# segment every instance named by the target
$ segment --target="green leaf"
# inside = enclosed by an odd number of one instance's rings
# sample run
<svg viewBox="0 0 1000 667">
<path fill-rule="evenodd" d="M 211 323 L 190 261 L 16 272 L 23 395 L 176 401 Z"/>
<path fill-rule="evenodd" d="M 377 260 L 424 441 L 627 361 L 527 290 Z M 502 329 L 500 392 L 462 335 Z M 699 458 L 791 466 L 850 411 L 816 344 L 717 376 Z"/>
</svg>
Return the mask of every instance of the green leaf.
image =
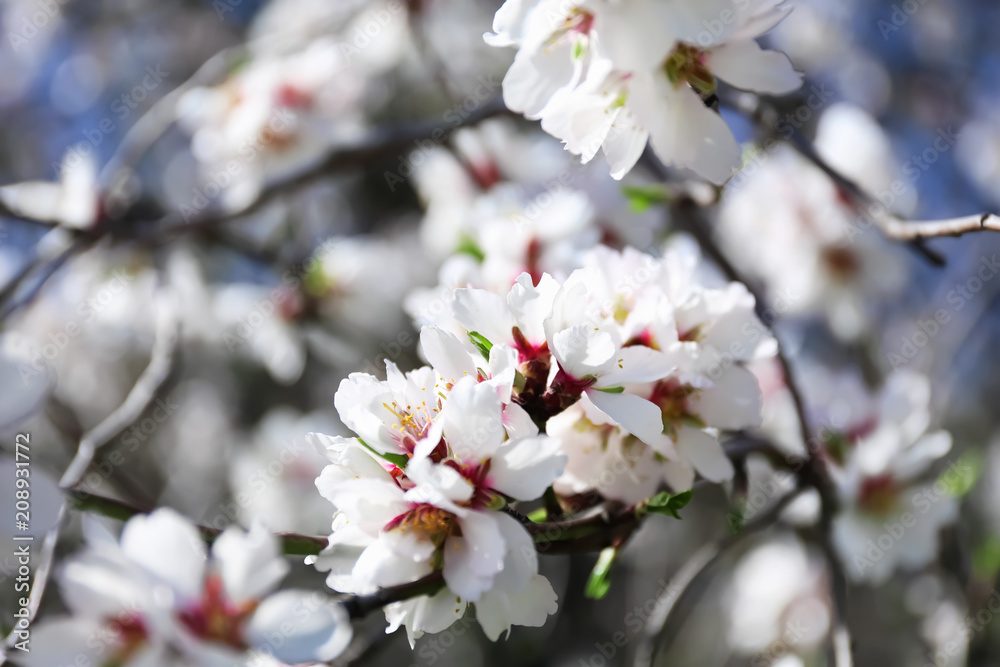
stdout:
<svg viewBox="0 0 1000 667">
<path fill-rule="evenodd" d="M 544 521 L 547 519 L 548 513 L 547 508 L 541 507 L 534 510 L 527 515 L 531 521 L 536 523 Z"/>
<path fill-rule="evenodd" d="M 620 394 L 624 392 L 625 388 L 623 387 L 609 387 L 603 388 L 593 387 L 597 390 L 605 393 L 616 394 Z"/>
<path fill-rule="evenodd" d="M 969 450 L 963 454 L 938 476 L 935 486 L 941 488 L 946 495 L 957 498 L 966 495 L 975 485 L 984 470 L 984 464 L 982 454 L 976 450 Z"/>
<path fill-rule="evenodd" d="M 973 569 L 977 577 L 984 580 L 989 580 L 993 579 L 998 571 L 1000 571 L 1000 537 L 994 535 L 988 537 L 985 541 L 976 547 L 972 555 Z"/>
<path fill-rule="evenodd" d="M 463 235 L 460 239 L 458 244 L 455 250 L 456 254 L 466 254 L 471 256 L 476 259 L 477 262 L 482 263 L 485 258 L 485 253 L 474 239 L 467 235 Z"/>
<path fill-rule="evenodd" d="M 693 490 L 687 490 L 687 491 L 673 495 L 667 492 L 661 492 L 657 494 L 640 504 L 636 511 L 637 516 L 642 516 L 648 514 L 657 514 L 668 515 L 678 519 L 683 518 L 677 513 L 689 503 L 693 496 Z"/>
<path fill-rule="evenodd" d="M 409 459 L 406 455 L 401 454 L 381 453 L 368 445 L 362 438 L 356 438 L 360 443 L 375 455 L 393 464 L 401 469 L 405 469 Z"/>
<path fill-rule="evenodd" d="M 631 212 L 640 213 L 645 211 L 655 204 L 666 203 L 670 202 L 671 197 L 661 186 L 623 186 L 623 194 L 629 200 Z"/>
<path fill-rule="evenodd" d="M 739 507 L 730 512 L 726 516 L 727 525 L 732 534 L 738 534 L 743 527 L 746 519 L 745 512 L 743 507 Z"/>
<path fill-rule="evenodd" d="M 507 500 L 499 493 L 488 491 L 486 498 L 485 508 L 491 510 L 498 511 L 504 509 L 507 504 Z"/>
<path fill-rule="evenodd" d="M 600 555 L 588 579 L 585 589 L 585 596 L 590 599 L 601 599 L 606 595 L 609 590 L 611 585 L 610 574 L 611 568 L 617 556 L 617 548 L 613 547 L 607 547 L 601 551 Z"/>
<path fill-rule="evenodd" d="M 488 360 L 493 344 L 481 334 L 475 331 L 469 331 L 468 336 L 470 341 L 476 348 L 484 358 Z"/>
</svg>

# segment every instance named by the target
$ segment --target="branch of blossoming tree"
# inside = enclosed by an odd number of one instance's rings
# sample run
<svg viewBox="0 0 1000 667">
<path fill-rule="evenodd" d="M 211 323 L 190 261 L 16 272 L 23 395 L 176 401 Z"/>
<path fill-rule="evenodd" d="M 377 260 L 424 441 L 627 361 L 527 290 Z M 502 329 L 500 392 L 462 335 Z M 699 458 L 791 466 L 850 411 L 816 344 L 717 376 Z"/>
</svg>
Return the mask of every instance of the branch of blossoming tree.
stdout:
<svg viewBox="0 0 1000 667">
<path fill-rule="evenodd" d="M 178 333 L 175 309 L 173 303 L 167 303 L 162 310 L 150 362 L 121 406 L 97 426 L 82 437 L 75 456 L 60 480 L 60 488 L 71 489 L 79 483 L 97 450 L 134 422 L 152 402 L 169 375 Z M 64 505 L 54 525 L 46 535 L 39 563 L 30 588 L 27 623 L 31 622 L 36 615 L 49 579 L 56 545 L 67 515 Z M 13 634 L 6 641 L 11 641 Z"/>
<path fill-rule="evenodd" d="M 129 129 L 100 173 L 99 180 L 106 192 L 104 203 L 106 210 L 113 210 L 118 206 L 124 206 L 130 197 L 127 185 L 132 178 L 138 164 L 151 146 L 177 122 L 177 105 L 183 95 L 194 88 L 212 84 L 222 79 L 260 47 L 275 51 L 285 47 L 299 47 L 302 43 L 300 31 L 292 27 L 284 32 L 276 31 L 263 35 L 255 40 L 222 49 L 209 58 L 186 80 L 151 106 Z M 331 23 L 331 19 L 324 19 L 312 28 L 321 32 Z"/>
<path fill-rule="evenodd" d="M 646 511 L 646 502 L 628 506 L 608 501 L 564 522 L 528 522 L 525 526 L 533 538 L 537 552 L 545 554 L 559 554 L 598 551 L 610 545 L 623 543 L 651 512 Z M 433 595 L 445 585 L 441 571 L 437 571 L 425 577 L 402 585 L 383 588 L 369 595 L 351 595 L 340 598 L 352 618 L 360 618 L 389 604 L 424 595 Z M 140 509 L 121 501 L 74 488 L 64 490 L 68 504 L 78 511 L 90 512 L 123 521 L 140 514 L 148 514 L 153 509 Z M 317 555 L 328 546 L 328 538 L 290 533 L 278 533 L 283 553 L 287 555 Z M 206 542 L 213 542 L 223 531 L 216 528 L 199 526 L 199 531 Z"/>
<path fill-rule="evenodd" d="M 672 202 L 673 215 L 671 219 L 675 225 L 692 236 L 707 257 L 717 265 L 727 279 L 744 284 L 754 297 L 757 314 L 765 324 L 774 330 L 773 311 L 767 307 L 767 302 L 762 288 L 742 275 L 720 248 L 712 235 L 702 207 L 691 196 L 680 196 Z M 823 462 L 809 445 L 812 441 L 811 430 L 802 393 L 793 373 L 791 365 L 780 339 L 775 331 L 778 360 L 782 369 L 787 389 L 792 397 L 798 421 L 800 435 L 807 450 L 806 463 L 796 472 L 800 477 L 804 477 L 820 494 L 826 514 L 831 517 L 838 503 L 833 484 Z M 663 182 L 668 176 L 662 164 L 648 150 L 642 157 L 643 164 Z"/>
<path fill-rule="evenodd" d="M 528 520 L 525 526 L 533 538 L 539 553 L 555 554 L 597 551 L 635 530 L 646 515 L 644 502 L 628 506 L 609 501 L 565 521 L 535 522 Z M 90 493 L 82 489 L 72 488 L 65 491 L 69 502 L 76 510 L 95 513 L 122 521 L 126 521 L 136 515 L 149 513 L 153 510 L 138 508 L 122 501 Z M 293 533 L 278 533 L 285 555 L 317 555 L 329 544 L 326 537 L 305 535 Z M 198 528 L 205 540 L 211 542 L 222 532 L 218 529 L 202 526 Z"/>
<path fill-rule="evenodd" d="M 808 418 L 803 395 L 781 341 L 775 330 L 773 318 L 767 318 L 768 311 L 762 289 L 745 279 L 718 246 L 710 232 L 701 208 L 691 197 L 681 197 L 673 202 L 674 215 L 672 219 L 677 226 L 691 234 L 709 259 L 713 260 L 728 279 L 743 283 L 754 296 L 758 316 L 774 331 L 777 348 L 776 355 L 782 370 L 786 387 L 792 397 L 799 428 L 799 433 L 806 451 L 806 456 L 802 464 L 792 468 L 800 482 L 817 489 L 821 501 L 820 529 L 825 543 L 829 541 L 832 521 L 839 505 L 835 487 L 818 449 L 813 447 L 812 429 Z M 853 662 L 846 622 L 846 578 L 834 576 L 833 581 L 835 602 L 837 603 L 838 632 L 831 642 L 831 649 L 836 667 L 850 666 Z M 647 153 L 643 161 L 661 180 L 666 181 L 667 175 L 661 163 Z M 838 560 L 828 551 L 831 570 L 835 572 L 841 568 Z"/>
<path fill-rule="evenodd" d="M 828 163 L 816 150 L 812 143 L 793 127 L 789 125 L 781 138 L 787 141 L 801 154 L 827 175 L 851 203 L 860 215 L 869 217 L 886 237 L 893 240 L 909 242 L 930 261 L 936 265 L 944 265 L 945 261 L 941 254 L 925 246 L 922 242 L 930 238 L 955 237 L 974 232 L 985 231 L 1000 231 L 1000 218 L 987 212 L 947 220 L 925 221 L 903 220 L 889 211 L 887 207 L 874 196 Z M 747 114 L 761 132 L 772 138 L 778 139 L 777 112 L 753 93 L 743 93 L 725 101 L 725 105 Z"/>
<path fill-rule="evenodd" d="M 3 290 L 3 298 L 0 303 L 5 303 L 0 311 L 0 321 L 4 320 L 17 311 L 31 304 L 37 297 L 48 280 L 54 276 L 69 260 L 72 256 L 84 251 L 92 245 L 96 239 L 87 235 L 76 235 L 70 243 L 53 258 L 40 262 L 32 261 L 32 271 L 17 275 Z M 35 283 L 18 298 L 14 299 L 17 289 L 37 270 L 41 272 L 35 279 Z"/>
<path fill-rule="evenodd" d="M 125 197 L 126 184 L 132 179 L 136 166 L 152 145 L 177 121 L 176 111 L 178 102 L 183 95 L 195 87 L 208 84 L 221 78 L 243 59 L 247 58 L 248 48 L 242 44 L 221 50 L 204 62 L 188 79 L 158 100 L 130 127 L 101 171 L 98 181 L 109 191 L 104 201 L 105 208 L 113 210 L 119 203 L 119 197 Z"/>
<path fill-rule="evenodd" d="M 442 572 L 438 571 L 421 579 L 405 584 L 381 589 L 369 595 L 347 596 L 341 600 L 353 618 L 359 618 L 383 607 L 387 604 L 423 595 L 433 594 L 443 586 Z M 93 494 L 80 490 L 67 490 L 66 495 L 67 499 L 74 509 L 98 514 L 121 521 L 125 521 L 139 514 L 147 514 L 152 511 L 135 508 L 121 501 Z M 278 534 L 285 555 L 317 555 L 328 545 L 327 538 L 289 533 Z M 202 526 L 198 528 L 203 538 L 208 542 L 214 541 L 221 533 L 219 529 Z"/>
<path fill-rule="evenodd" d="M 60 486 L 65 489 L 76 487 L 85 474 L 98 449 L 110 442 L 138 419 L 153 402 L 170 375 L 179 337 L 179 319 L 173 295 L 169 288 L 162 287 L 158 300 L 156 331 L 150 361 L 121 405 L 90 431 L 86 432 L 80 442 L 76 454 L 60 480 Z"/>
<path fill-rule="evenodd" d="M 734 547 L 749 537 L 773 526 L 787 506 L 798 497 L 805 485 L 801 484 L 798 488 L 782 497 L 762 515 L 743 526 L 740 531 L 703 546 L 691 556 L 672 578 L 665 591 L 657 601 L 654 611 L 648 620 L 633 663 L 634 667 L 652 667 L 658 647 L 665 644 L 661 635 L 669 620 L 671 614 L 696 580 Z"/>
<path fill-rule="evenodd" d="M 272 202 L 326 177 L 363 166 L 413 150 L 418 140 L 442 140 L 460 128 L 477 124 L 489 118 L 511 113 L 499 98 L 484 104 L 457 123 L 432 122 L 406 126 L 377 128 L 368 136 L 352 144 L 338 146 L 316 161 L 290 174 L 265 185 L 254 202 L 237 211 L 209 211 L 187 219 L 180 211 L 163 217 L 154 223 L 151 230 L 137 231 L 136 235 L 140 240 L 153 244 L 165 243 L 176 234 L 196 231 L 234 221 L 259 211 Z"/>
<path fill-rule="evenodd" d="M 758 436 L 744 433 L 738 433 L 733 437 L 723 442 L 722 446 L 727 456 L 732 459 L 743 458 L 752 454 L 763 456 L 775 469 L 786 469 L 794 472 L 797 466 L 802 462 L 798 456 L 782 451 L 771 441 Z"/>
<path fill-rule="evenodd" d="M 851 642 L 846 615 L 847 603 L 847 579 L 843 564 L 834 549 L 830 531 L 824 529 L 820 540 L 831 576 L 831 589 L 833 593 L 834 601 L 835 620 L 829 650 L 828 662 L 834 667 L 852 667 L 853 662 Z"/>
</svg>

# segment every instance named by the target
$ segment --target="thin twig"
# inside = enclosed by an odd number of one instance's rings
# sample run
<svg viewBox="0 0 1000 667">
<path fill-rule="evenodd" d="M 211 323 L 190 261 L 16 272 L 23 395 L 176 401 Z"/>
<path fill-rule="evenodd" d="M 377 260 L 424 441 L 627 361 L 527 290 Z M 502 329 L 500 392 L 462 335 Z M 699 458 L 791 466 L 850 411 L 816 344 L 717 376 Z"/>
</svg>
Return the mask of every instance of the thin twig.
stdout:
<svg viewBox="0 0 1000 667">
<path fill-rule="evenodd" d="M 893 240 L 910 242 L 934 264 L 943 265 L 944 257 L 922 245 L 921 241 L 933 238 L 962 236 L 967 233 L 983 231 L 1000 231 L 1000 218 L 988 212 L 957 218 L 937 221 L 911 221 L 903 219 L 894 214 L 872 194 L 834 167 L 818 153 L 814 145 L 793 127 L 787 126 L 786 132 L 792 133 L 784 138 L 801 154 L 829 177 L 861 216 L 870 219 L 886 237 Z M 767 128 L 764 119 L 766 115 L 774 115 L 774 110 L 768 106 L 756 95 L 745 93 L 735 100 L 726 100 L 726 105 L 747 114 L 758 128 L 773 135 L 777 127 Z"/>
<path fill-rule="evenodd" d="M 791 395 L 806 456 L 804 464 L 795 470 L 799 481 L 815 488 L 821 499 L 821 528 L 824 542 L 828 541 L 832 520 L 839 504 L 835 486 L 817 447 L 813 447 L 813 440 L 804 397 L 780 338 L 775 331 L 776 355 L 782 370 L 786 387 Z M 761 319 L 766 321 L 774 332 L 775 322 L 766 320 L 767 302 L 761 288 L 745 278 L 719 247 L 709 229 L 700 207 L 689 197 L 680 197 L 673 202 L 676 214 L 672 219 L 678 226 L 692 235 L 705 255 L 716 263 L 727 279 L 743 283 L 755 298 L 756 312 Z M 832 642 L 833 649 L 836 653 L 837 666 L 852 664 L 848 642 Z M 647 152 L 643 160 L 644 164 L 664 182 L 667 178 L 666 171 L 658 160 Z M 841 605 L 846 599 L 846 583 L 843 588 L 835 577 L 834 585 L 838 587 L 833 596 L 838 604 L 838 618 L 845 618 L 846 612 Z M 839 561 L 831 560 L 831 569 L 839 568 Z M 848 654 L 843 656 L 840 652 L 844 645 L 848 646 Z M 842 632 L 847 633 L 845 622 Z M 856 185 L 851 184 L 855 190 L 860 191 Z"/>
<path fill-rule="evenodd" d="M 782 497 L 764 514 L 758 519 L 746 525 L 737 533 L 705 545 L 693 554 L 672 578 L 667 588 L 657 601 L 653 613 L 647 622 L 643 639 L 636 652 L 634 667 L 652 667 L 656 654 L 658 636 L 669 620 L 670 616 L 694 581 L 734 547 L 750 536 L 767 529 L 773 525 L 787 506 L 798 497 L 801 488 Z"/>
<path fill-rule="evenodd" d="M 59 271 L 73 255 L 84 250 L 94 243 L 95 238 L 85 235 L 78 235 L 70 244 L 51 260 L 47 264 L 36 279 L 34 284 L 21 297 L 16 299 L 12 298 L 17 286 L 8 293 L 4 290 L 6 296 L 10 297 L 0 312 L 0 320 L 4 320 L 18 310 L 31 304 L 37 297 L 48 280 Z M 26 278 L 21 278 L 22 283 Z"/>
<path fill-rule="evenodd" d="M 60 486 L 64 489 L 72 488 L 79 484 L 98 449 L 105 445 L 139 418 L 155 399 L 159 391 L 169 376 L 177 344 L 179 329 L 179 320 L 172 294 L 161 294 L 156 335 L 149 363 L 122 404 L 104 420 L 85 434 L 81 440 L 76 454 L 60 480 Z"/>
<path fill-rule="evenodd" d="M 354 144 L 335 148 L 320 159 L 284 177 L 266 185 L 252 204 L 235 211 L 209 211 L 186 219 L 180 211 L 161 218 L 144 240 L 153 243 L 164 243 L 175 234 L 201 230 L 233 221 L 259 211 L 272 202 L 287 194 L 292 193 L 323 178 L 372 163 L 395 155 L 402 157 L 414 149 L 421 140 L 441 141 L 455 131 L 498 115 L 509 113 L 501 100 L 493 100 L 484 104 L 457 123 L 439 122 L 392 128 L 382 128 Z"/>
<path fill-rule="evenodd" d="M 84 435 L 79 444 L 76 454 L 60 480 L 60 487 L 66 491 L 77 485 L 85 473 L 97 450 L 138 418 L 154 399 L 158 391 L 169 375 L 177 339 L 177 321 L 175 304 L 164 299 L 150 363 L 145 370 L 121 406 L 96 427 Z M 46 535 L 38 568 L 35 572 L 30 589 L 27 624 L 31 623 L 34 619 L 49 581 L 55 548 L 67 516 L 65 503 L 60 511 L 56 522 Z M 13 631 L 6 639 L 5 644 L 9 646 L 16 636 Z"/>
</svg>

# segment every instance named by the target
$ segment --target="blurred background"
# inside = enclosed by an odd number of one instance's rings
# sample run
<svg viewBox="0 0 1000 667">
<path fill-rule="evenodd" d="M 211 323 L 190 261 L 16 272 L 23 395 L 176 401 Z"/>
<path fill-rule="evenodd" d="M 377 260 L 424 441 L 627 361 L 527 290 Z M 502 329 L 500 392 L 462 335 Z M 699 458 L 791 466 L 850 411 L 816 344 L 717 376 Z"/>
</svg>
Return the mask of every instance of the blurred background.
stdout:
<svg viewBox="0 0 1000 667">
<path fill-rule="evenodd" d="M 328 534 L 332 509 L 312 485 L 325 460 L 304 443 L 305 433 L 347 434 L 332 404 L 338 383 L 352 371 L 383 374 L 387 358 L 406 370 L 419 364 L 416 328 L 444 306 L 442 286 L 501 282 L 528 257 L 540 270 L 565 271 L 576 252 L 598 241 L 655 252 L 684 229 L 677 207 L 656 202 L 658 174 L 639 167 L 621 183 L 611 180 L 601 157 L 585 167 L 535 124 L 504 113 L 499 86 L 514 53 L 482 42 L 500 2 L 475 0 L 93 0 L 5 0 L 0 6 L 0 184 L 35 183 L 6 190 L 5 205 L 27 207 L 61 228 L 0 216 L 0 347 L 7 358 L 0 398 L 32 417 L 15 428 L 8 421 L 0 449 L 9 461 L 15 431 L 31 433 L 34 470 L 58 480 L 83 435 L 122 403 L 152 355 L 159 330 L 180 331 L 170 376 L 155 406 L 99 453 L 82 487 L 140 508 L 169 505 L 217 529 L 261 518 L 271 530 Z M 895 575 L 878 586 L 851 584 L 847 611 L 859 666 L 1000 665 L 1000 622 L 971 631 L 962 623 L 994 601 L 1000 562 L 1000 415 L 997 411 L 1000 316 L 1000 236 L 984 233 L 927 242 L 944 267 L 911 245 L 886 241 L 843 203 L 823 175 L 783 144 L 768 151 L 758 139 L 794 127 L 833 165 L 902 217 L 917 220 L 956 217 L 1000 208 L 1000 4 L 986 0 L 793 0 L 794 12 L 765 38 L 807 75 L 801 92 L 770 103 L 776 116 L 757 124 L 723 92 L 722 114 L 746 147 L 744 167 L 721 193 L 673 172 L 668 176 L 704 208 L 700 223 L 769 299 L 777 332 L 794 358 L 814 420 L 839 428 L 863 418 L 888 373 L 903 367 L 931 378 L 930 422 L 954 433 L 955 445 L 939 468 L 962 465 L 959 520 L 943 530 L 937 565 Z M 410 650 L 402 633 L 386 636 L 380 615 L 368 619 L 345 661 L 361 665 L 626 665 L 645 654 L 657 665 L 826 665 L 825 639 L 833 618 L 825 560 L 786 523 L 745 540 L 691 584 L 665 626 L 656 625 L 657 602 L 680 567 L 701 547 L 731 533 L 731 516 L 750 517 L 786 478 L 752 455 L 736 488 L 699 487 L 681 522 L 654 517 L 631 539 L 603 601 L 584 599 L 584 584 L 597 555 L 543 556 L 542 567 L 560 596 L 560 611 L 541 629 L 516 628 L 507 641 L 490 644 L 470 617 Z M 772 365 L 755 368 L 766 391 L 764 433 L 796 449 L 787 396 Z M 12 546 L 2 540 L 0 601 L 5 629 L 14 610 Z M 59 502 L 39 496 L 34 529 L 43 535 Z M 291 584 L 322 587 L 323 575 L 298 563 Z M 58 558 L 79 548 L 77 518 L 58 545 Z M 54 586 L 45 597 L 42 615 L 62 608 Z M 72 232 L 103 228 L 97 239 Z"/>
</svg>

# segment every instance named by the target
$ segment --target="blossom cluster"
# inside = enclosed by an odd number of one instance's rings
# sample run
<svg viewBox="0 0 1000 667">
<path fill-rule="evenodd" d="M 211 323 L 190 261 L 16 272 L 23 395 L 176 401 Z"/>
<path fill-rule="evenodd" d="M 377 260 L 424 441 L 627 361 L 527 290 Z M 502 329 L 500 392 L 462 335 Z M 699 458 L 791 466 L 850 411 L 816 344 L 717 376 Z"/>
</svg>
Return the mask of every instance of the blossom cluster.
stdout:
<svg viewBox="0 0 1000 667">
<path fill-rule="evenodd" d="M 830 468 L 845 510 L 833 521 L 833 542 L 851 579 L 881 584 L 897 569 L 911 570 L 924 567 L 935 559 L 939 550 L 939 531 L 958 519 L 958 503 L 955 492 L 972 474 L 955 463 L 940 479 L 928 476 L 935 463 L 952 449 L 952 435 L 943 430 L 929 432 L 931 384 L 927 377 L 913 372 L 899 371 L 890 376 L 870 415 L 829 445 Z"/>
<path fill-rule="evenodd" d="M 257 524 L 248 533 L 232 527 L 216 538 L 209 556 L 198 528 L 172 509 L 160 509 L 147 516 L 137 516 L 127 522 L 118 541 L 96 519 L 84 518 L 84 533 L 89 548 L 63 564 L 58 576 L 62 595 L 73 616 L 48 618 L 33 630 L 33 650 L 20 658 L 26 667 L 81 664 L 118 665 L 125 667 L 184 665 L 204 667 L 233 667 L 250 664 L 261 667 L 306 664 L 332 659 L 343 651 L 353 635 L 346 610 L 327 596 L 312 591 L 288 589 L 274 592 L 289 570 L 289 563 L 282 557 L 277 539 Z"/>
<path fill-rule="evenodd" d="M 494 641 L 513 625 L 539 626 L 556 610 L 556 593 L 540 573 L 531 532 L 510 510 L 514 503 L 537 500 L 553 485 L 560 499 L 594 491 L 609 499 L 638 503 L 667 485 L 675 491 L 689 490 L 697 474 L 716 483 L 732 477 L 734 471 L 719 443 L 720 432 L 759 425 L 761 394 L 755 378 L 742 364 L 767 350 L 752 296 L 740 283 L 707 287 L 697 273 L 696 258 L 677 245 L 659 259 L 627 247 L 623 252 L 600 245 L 582 256 L 582 266 L 560 281 L 545 272 L 536 279 L 524 272 L 504 294 L 470 287 L 456 289 L 447 312 L 421 329 L 420 348 L 429 365 L 404 374 L 391 361 L 386 364 L 387 380 L 356 372 L 342 382 L 334 400 L 342 421 L 358 435 L 354 438 L 311 436 L 331 461 L 316 482 L 321 494 L 337 507 L 328 548 L 309 561 L 328 574 L 327 583 L 337 591 L 362 594 L 440 574 L 442 587 L 435 593 L 387 606 L 389 632 L 404 626 L 412 642 L 422 634 L 444 631 L 473 604 L 479 624 Z"/>
<path fill-rule="evenodd" d="M 740 147 L 719 114 L 704 104 L 716 91 L 718 78 L 737 88 L 775 95 L 788 93 L 801 86 L 801 77 L 782 53 L 761 49 L 755 40 L 783 19 L 790 9 L 782 0 L 753 0 L 737 3 L 725 0 L 507 0 L 494 17 L 494 33 L 484 36 L 490 45 L 518 47 L 517 55 L 502 84 L 506 106 L 532 119 L 540 119 L 543 129 L 563 141 L 567 149 L 587 162 L 602 149 L 617 180 L 636 164 L 648 140 L 663 163 L 688 168 L 716 183 L 726 182 L 740 162 Z"/>
</svg>

